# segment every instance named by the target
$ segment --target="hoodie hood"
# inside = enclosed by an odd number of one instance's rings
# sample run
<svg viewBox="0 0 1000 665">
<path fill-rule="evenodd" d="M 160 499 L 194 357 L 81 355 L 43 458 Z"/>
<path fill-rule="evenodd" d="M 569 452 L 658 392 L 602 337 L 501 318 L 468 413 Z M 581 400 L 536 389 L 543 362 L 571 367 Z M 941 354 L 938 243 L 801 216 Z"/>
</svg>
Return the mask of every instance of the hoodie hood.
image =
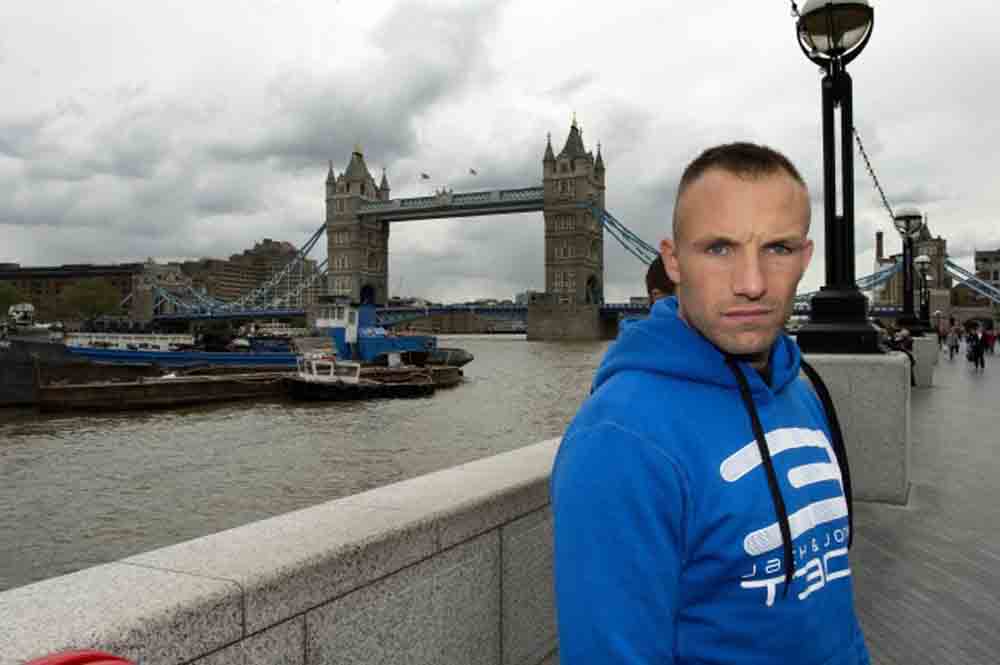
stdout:
<svg viewBox="0 0 1000 665">
<path fill-rule="evenodd" d="M 727 365 L 724 353 L 678 315 L 678 298 L 672 296 L 655 302 L 648 318 L 627 327 L 609 350 L 595 376 L 594 383 L 595 390 L 619 372 L 638 371 L 666 375 L 674 378 L 739 390 L 739 386 L 733 372 Z M 797 345 L 782 332 L 771 347 L 769 363 L 770 386 L 745 362 L 739 363 L 748 379 L 751 391 L 758 399 L 781 391 L 799 376 L 801 357 Z"/>
</svg>

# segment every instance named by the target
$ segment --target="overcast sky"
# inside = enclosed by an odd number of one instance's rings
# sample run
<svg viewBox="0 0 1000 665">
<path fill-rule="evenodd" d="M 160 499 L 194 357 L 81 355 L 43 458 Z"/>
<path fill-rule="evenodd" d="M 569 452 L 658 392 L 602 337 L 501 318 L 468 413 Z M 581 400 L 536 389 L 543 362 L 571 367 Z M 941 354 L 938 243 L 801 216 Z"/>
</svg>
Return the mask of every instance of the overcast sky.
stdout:
<svg viewBox="0 0 1000 665">
<path fill-rule="evenodd" d="M 677 177 L 688 161 L 711 144 L 746 139 L 777 147 L 797 162 L 813 190 L 814 204 L 821 200 L 820 75 L 797 47 L 789 2 L 782 0 L 658 0 L 647 2 L 376 0 L 259 0 L 71 2 L 0 0 L 0 260 L 29 265 L 231 255 L 266 237 L 302 244 L 323 221 L 327 159 L 342 171 L 358 141 L 376 178 L 386 168 L 394 196 L 423 195 L 442 185 L 457 191 L 540 184 L 546 132 L 560 151 L 575 110 L 589 150 L 600 140 L 607 167 L 607 207 L 616 217 L 653 245 L 668 231 Z M 934 1 L 877 1 L 873 40 L 849 69 L 854 79 L 855 121 L 892 206 L 917 205 L 928 213 L 931 232 L 946 237 L 952 259 L 970 268 L 973 249 L 1000 249 L 996 157 L 1000 152 L 1000 42 L 995 35 L 1000 8 L 985 0 Z M 510 298 L 519 290 L 544 288 L 542 214 L 393 224 L 390 241 L 390 292 L 451 302 L 476 297 Z M 886 230 L 889 253 L 900 244 L 859 157 L 855 158 L 857 275 L 871 273 L 875 230 Z M 642 293 L 644 268 L 606 235 L 606 298 L 616 302 Z M 823 276 L 822 210 L 814 205 L 812 234 L 818 251 L 801 287 L 818 288 Z"/>
</svg>

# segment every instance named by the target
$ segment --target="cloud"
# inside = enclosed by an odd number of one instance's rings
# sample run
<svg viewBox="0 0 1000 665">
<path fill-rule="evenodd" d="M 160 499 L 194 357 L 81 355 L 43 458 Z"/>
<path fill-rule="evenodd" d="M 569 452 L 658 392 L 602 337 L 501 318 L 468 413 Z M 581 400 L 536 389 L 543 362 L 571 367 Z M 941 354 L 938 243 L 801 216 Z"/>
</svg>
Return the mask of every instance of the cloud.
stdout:
<svg viewBox="0 0 1000 665">
<path fill-rule="evenodd" d="M 502 3 L 462 3 L 451 5 L 412 0 L 393 7 L 370 31 L 370 49 L 340 67 L 322 71 L 286 66 L 257 91 L 227 92 L 204 89 L 189 97 L 167 93 L 141 81 L 77 93 L 54 104 L 51 110 L 7 115 L 0 123 L 0 227 L 36 227 L 39 248 L 27 256 L 13 257 L 27 263 L 57 260 L 73 261 L 83 253 L 96 260 L 113 261 L 137 255 L 230 255 L 265 234 L 300 242 L 321 223 L 326 159 L 347 156 L 360 139 L 370 160 L 387 165 L 413 156 L 419 150 L 418 119 L 444 100 L 459 98 L 470 86 L 489 84 L 491 72 L 485 45 Z"/>
<path fill-rule="evenodd" d="M 247 138 L 217 142 L 208 152 L 220 161 L 277 160 L 281 169 L 299 169 L 321 164 L 332 157 L 348 156 L 359 141 L 367 154 L 384 164 L 412 155 L 418 147 L 417 120 L 440 102 L 460 97 L 468 86 L 488 84 L 491 76 L 484 41 L 493 26 L 500 3 L 472 3 L 450 6 L 437 3 L 412 1 L 399 5 L 373 30 L 371 42 L 380 55 L 372 61 L 364 61 L 333 76 L 322 76 L 306 71 L 289 71 L 271 83 L 267 92 L 275 98 L 274 109 L 264 118 L 262 130 Z"/>
<path fill-rule="evenodd" d="M 786 3 L 761 8 L 738 2 L 603 6 L 600 22 L 567 1 L 392 0 L 386 3 L 275 3 L 242 13 L 234 1 L 205 7 L 197 26 L 158 4 L 139 1 L 116 9 L 71 9 L 74 39 L 40 43 L 57 19 L 46 6 L 12 3 L 2 46 L 4 79 L 17 91 L 0 110 L 0 258 L 26 264 L 114 260 L 150 256 L 229 256 L 265 236 L 301 243 L 322 223 L 327 159 L 341 171 L 358 141 L 375 176 L 386 166 L 394 197 L 420 195 L 444 185 L 462 191 L 538 185 L 547 131 L 558 153 L 575 110 L 589 150 L 601 143 L 607 170 L 607 208 L 650 245 L 668 233 L 677 181 L 685 164 L 710 145 L 744 138 L 774 146 L 792 158 L 810 185 L 817 256 L 803 286 L 816 289 L 823 277 L 822 164 L 818 76 L 796 47 Z M 947 237 L 954 257 L 1000 244 L 993 219 L 1000 195 L 990 179 L 1000 137 L 1000 70 L 986 66 L 1000 51 L 988 28 L 995 24 L 996 7 L 981 1 L 954 12 L 912 3 L 880 4 L 877 31 L 862 57 L 852 63 L 855 122 L 892 206 L 917 205 L 929 214 L 933 232 Z M 488 219 L 417 222 L 393 225 L 390 270 L 405 272 L 405 290 L 437 299 L 505 296 L 543 282 L 541 214 Z M 857 273 L 867 274 L 876 230 L 896 233 L 859 155 L 855 157 Z M 607 236 L 605 284 L 609 299 L 641 294 L 644 267 Z M 150 27 L 138 35 L 129 27 L 141 18 Z"/>
<path fill-rule="evenodd" d="M 561 100 L 572 97 L 577 93 L 583 90 L 598 80 L 598 76 L 592 72 L 586 72 L 571 77 L 542 93 L 541 96 Z"/>
</svg>

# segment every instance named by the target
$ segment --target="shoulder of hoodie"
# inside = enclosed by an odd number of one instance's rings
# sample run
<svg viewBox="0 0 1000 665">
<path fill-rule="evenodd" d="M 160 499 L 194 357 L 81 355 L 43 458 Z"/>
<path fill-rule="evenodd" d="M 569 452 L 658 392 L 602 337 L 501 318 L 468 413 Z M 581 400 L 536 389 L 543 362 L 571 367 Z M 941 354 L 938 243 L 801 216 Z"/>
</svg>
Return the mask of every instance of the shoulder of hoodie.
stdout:
<svg viewBox="0 0 1000 665">
<path fill-rule="evenodd" d="M 574 447 L 574 442 L 612 440 L 618 445 L 630 446 L 651 451 L 664 458 L 686 479 L 682 464 L 674 449 L 676 441 L 662 436 L 664 418 L 682 420 L 683 410 L 679 408 L 663 408 L 671 403 L 656 397 L 669 391 L 669 386 L 682 382 L 677 378 L 636 369 L 615 375 L 595 390 L 583 404 L 564 435 L 560 452 Z M 660 421 L 655 431 L 649 426 L 656 418 Z"/>
</svg>

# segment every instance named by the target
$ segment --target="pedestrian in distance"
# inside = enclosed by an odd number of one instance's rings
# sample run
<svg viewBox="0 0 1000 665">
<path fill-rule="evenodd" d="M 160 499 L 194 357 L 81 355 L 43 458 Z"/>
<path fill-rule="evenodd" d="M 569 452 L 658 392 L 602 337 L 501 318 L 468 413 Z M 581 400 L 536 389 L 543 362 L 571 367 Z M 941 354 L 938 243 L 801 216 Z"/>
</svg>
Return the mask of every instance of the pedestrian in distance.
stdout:
<svg viewBox="0 0 1000 665">
<path fill-rule="evenodd" d="M 796 288 L 812 256 L 809 192 L 795 166 L 779 152 L 752 143 L 736 143 L 709 148 L 684 169 L 677 192 L 671 237 L 660 244 L 661 256 L 677 293 L 655 304 L 648 318 L 625 329 L 599 365 L 592 392 L 566 431 L 554 464 L 551 487 L 554 522 L 554 564 L 560 661 L 569 665 L 723 663 L 867 665 L 870 659 L 855 611 L 849 553 L 851 534 L 850 476 L 842 436 L 827 390 L 782 328 L 791 311 Z M 810 376 L 816 392 L 798 376 L 802 369 Z"/>
<path fill-rule="evenodd" d="M 948 332 L 946 336 L 946 341 L 949 352 L 949 360 L 953 360 L 955 355 L 959 352 L 961 335 L 961 330 L 959 326 L 955 325 Z"/>
<path fill-rule="evenodd" d="M 971 329 L 967 343 L 967 357 L 973 364 L 973 368 L 978 371 L 984 371 L 985 367 L 985 355 L 987 344 L 984 334 L 979 324 L 975 324 Z"/>
</svg>

